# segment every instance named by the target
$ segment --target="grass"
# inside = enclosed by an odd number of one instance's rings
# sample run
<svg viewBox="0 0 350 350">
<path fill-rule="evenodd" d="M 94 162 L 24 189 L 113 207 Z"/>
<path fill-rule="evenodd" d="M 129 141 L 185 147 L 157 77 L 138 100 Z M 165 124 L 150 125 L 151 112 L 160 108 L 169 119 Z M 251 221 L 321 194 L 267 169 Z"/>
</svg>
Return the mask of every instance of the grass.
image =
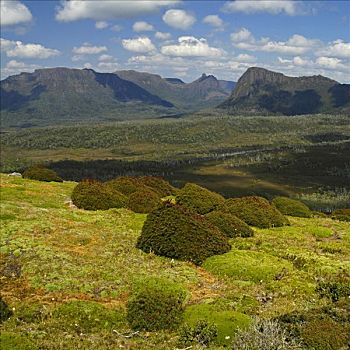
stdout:
<svg viewBox="0 0 350 350">
<path fill-rule="evenodd" d="M 319 297 L 315 290 L 318 279 L 334 280 L 341 274 L 350 274 L 350 224 L 328 218 L 288 218 L 292 226 L 267 229 L 254 229 L 255 237 L 231 239 L 232 251 L 224 255 L 209 258 L 202 267 L 145 253 L 134 247 L 146 216 L 123 209 L 93 212 L 72 208 L 67 204 L 75 182 L 47 183 L 12 177 L 2 174 L 0 178 L 1 184 L 1 229 L 0 268 L 3 298 L 14 310 L 14 316 L 1 325 L 1 332 L 25 338 L 37 348 L 59 350 L 87 349 L 106 350 L 111 348 L 138 349 L 175 349 L 177 342 L 177 331 L 142 332 L 134 334 L 127 323 L 125 313 L 126 303 L 135 282 L 147 276 L 154 276 L 166 278 L 184 286 L 189 292 L 184 319 L 191 323 L 198 318 L 208 318 L 211 312 L 219 330 L 219 342 L 209 349 L 221 349 L 226 336 L 234 337 L 236 326 L 248 324 L 251 317 L 272 318 L 294 311 L 303 311 L 324 306 L 330 301 Z"/>
</svg>

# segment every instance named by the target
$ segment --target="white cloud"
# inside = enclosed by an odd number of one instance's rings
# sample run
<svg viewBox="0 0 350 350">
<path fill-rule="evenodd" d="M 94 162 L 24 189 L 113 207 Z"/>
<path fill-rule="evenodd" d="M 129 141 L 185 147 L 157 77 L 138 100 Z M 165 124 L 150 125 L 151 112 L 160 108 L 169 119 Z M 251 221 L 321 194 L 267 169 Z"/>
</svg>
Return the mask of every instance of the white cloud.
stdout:
<svg viewBox="0 0 350 350">
<path fill-rule="evenodd" d="M 114 57 L 110 55 L 104 54 L 100 56 L 99 55 L 98 61 L 105 62 L 109 62 L 114 60 Z"/>
<path fill-rule="evenodd" d="M 104 29 L 108 27 L 109 25 L 109 23 L 105 21 L 97 21 L 95 24 L 96 29 Z"/>
<path fill-rule="evenodd" d="M 125 49 L 133 52 L 142 53 L 147 53 L 153 51 L 157 50 L 156 49 L 151 40 L 147 37 L 138 37 L 140 38 L 130 39 L 126 39 L 122 40 L 122 44 Z"/>
<path fill-rule="evenodd" d="M 113 72 L 120 68 L 119 64 L 116 62 L 99 62 L 97 66 L 100 71 L 105 72 Z"/>
<path fill-rule="evenodd" d="M 260 12 L 266 12 L 272 14 L 277 14 L 284 13 L 288 15 L 293 16 L 301 13 L 300 4 L 299 2 L 292 0 L 238 0 L 226 2 L 223 8 L 223 12 L 242 12 L 248 14 Z"/>
<path fill-rule="evenodd" d="M 173 9 L 166 11 L 162 18 L 165 23 L 174 28 L 184 30 L 188 29 L 196 22 L 196 18 L 190 14 L 183 10 L 180 10 Z"/>
<path fill-rule="evenodd" d="M 171 38 L 171 34 L 170 33 L 162 32 L 156 32 L 155 34 L 155 38 L 159 39 L 160 40 L 169 40 Z"/>
<path fill-rule="evenodd" d="M 161 48 L 161 52 L 166 55 L 172 56 L 195 57 L 199 57 L 203 56 L 208 57 L 219 57 L 223 55 L 224 51 L 220 49 L 209 46 L 206 39 L 202 38 L 198 39 L 192 36 L 183 36 L 178 38 L 178 45 L 166 45 Z"/>
<path fill-rule="evenodd" d="M 6 65 L 5 67 L 1 69 L 1 79 L 5 78 L 10 75 L 18 74 L 22 72 L 33 72 L 35 69 L 44 68 L 41 66 L 33 64 L 29 64 L 22 62 L 14 60 L 10 60 Z"/>
<path fill-rule="evenodd" d="M 317 55 L 322 56 L 326 55 L 328 56 L 346 58 L 350 58 L 350 43 L 347 43 L 340 39 L 334 41 L 327 46 L 321 49 L 317 52 Z"/>
<path fill-rule="evenodd" d="M 79 47 L 74 47 L 72 51 L 74 54 L 79 55 L 90 55 L 99 54 L 108 50 L 106 46 L 93 46 L 89 44 L 83 44 L 83 46 Z"/>
<path fill-rule="evenodd" d="M 7 57 L 29 58 L 40 59 L 46 59 L 60 54 L 59 50 L 54 49 L 46 48 L 40 44 L 31 44 L 33 43 L 25 44 L 20 41 L 12 41 L 5 39 L 1 39 L 1 50 L 6 52 Z"/>
<path fill-rule="evenodd" d="M 247 62 L 247 63 L 251 62 L 255 62 L 257 59 L 256 57 L 248 54 L 239 54 L 238 56 L 234 57 L 234 61 L 235 60 L 238 62 Z"/>
<path fill-rule="evenodd" d="M 350 68 L 349 64 L 347 67 L 345 64 L 344 65 L 340 59 L 332 57 L 318 57 L 316 60 L 316 64 L 317 64 L 322 67 L 335 70 L 347 70 L 349 74 L 350 72 Z"/>
<path fill-rule="evenodd" d="M 32 15 L 28 8 L 23 4 L 19 1 L 15 0 L 8 1 L 4 0 L 1 0 L 0 5 L 0 18 L 1 26 L 8 26 L 26 23 L 32 21 Z"/>
<path fill-rule="evenodd" d="M 214 27 L 219 28 L 223 26 L 224 24 L 223 20 L 217 15 L 208 15 L 203 19 L 203 23 L 208 24 Z"/>
<path fill-rule="evenodd" d="M 150 24 L 144 21 L 137 21 L 139 22 L 135 22 L 132 28 L 133 28 L 133 31 L 138 32 L 151 31 L 155 30 L 154 29 L 153 25 Z"/>
<path fill-rule="evenodd" d="M 113 31 L 118 32 L 122 30 L 122 26 L 118 25 L 113 25 L 110 29 Z"/>
<path fill-rule="evenodd" d="M 231 34 L 231 40 L 234 42 L 254 42 L 255 40 L 252 34 L 249 30 L 245 28 L 242 28 L 237 31 Z"/>
<path fill-rule="evenodd" d="M 151 1 L 150 0 L 144 1 L 131 1 L 115 0 L 111 1 L 107 0 L 91 1 L 74 0 L 68 1 L 67 0 L 62 2 L 56 13 L 56 19 L 59 21 L 69 22 L 84 19 L 93 19 L 99 21 L 121 18 L 131 18 L 137 16 L 154 13 L 160 10 L 161 8 L 173 5 L 180 2 L 176 0 L 170 1 L 155 0 Z"/>
</svg>

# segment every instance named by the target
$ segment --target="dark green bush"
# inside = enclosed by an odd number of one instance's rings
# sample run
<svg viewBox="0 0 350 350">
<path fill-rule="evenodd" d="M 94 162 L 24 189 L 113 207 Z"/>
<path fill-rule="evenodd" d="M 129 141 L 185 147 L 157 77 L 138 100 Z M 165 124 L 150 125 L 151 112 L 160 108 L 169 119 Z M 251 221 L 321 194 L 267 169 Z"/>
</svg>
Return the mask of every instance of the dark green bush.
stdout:
<svg viewBox="0 0 350 350">
<path fill-rule="evenodd" d="M 286 197 L 278 196 L 278 197 L 273 198 L 272 203 L 282 214 L 291 216 L 309 218 L 313 215 L 311 211 L 305 204 L 300 201 Z"/>
<path fill-rule="evenodd" d="M 146 189 L 142 189 L 138 191 L 131 194 L 128 199 L 127 206 L 128 208 L 136 213 L 149 213 L 156 209 L 161 203 L 161 199 L 159 195 L 153 191 Z"/>
<path fill-rule="evenodd" d="M 4 300 L 0 296 L 0 323 L 5 321 L 12 316 L 13 312 L 12 311 Z"/>
<path fill-rule="evenodd" d="M 218 254 L 223 254 L 230 250 L 230 246 L 225 236 L 205 218 L 186 209 L 177 204 L 172 204 L 168 202 L 164 202 L 160 207 L 148 215 L 139 238 L 136 246 L 147 253 L 152 252 L 158 255 L 181 260 L 191 261 L 197 264 L 201 264 L 207 257 Z"/>
<path fill-rule="evenodd" d="M 164 329 L 174 329 L 179 325 L 182 320 L 183 316 L 185 299 L 187 294 L 184 288 L 173 282 L 160 278 L 149 278 L 140 281 L 134 289 L 133 293 L 127 303 L 127 319 L 131 327 L 136 330 L 145 330 L 152 331 Z"/>
<path fill-rule="evenodd" d="M 161 197 L 165 197 L 167 196 L 174 195 L 177 193 L 178 189 L 174 187 L 168 182 L 161 177 L 151 176 L 142 176 L 144 177 L 139 177 L 138 179 L 141 184 L 150 188 L 155 192 Z"/>
<path fill-rule="evenodd" d="M 52 170 L 39 165 L 34 166 L 30 167 L 29 168 L 25 170 L 23 174 L 22 173 L 23 178 L 26 178 L 34 180 L 49 182 L 63 182 L 62 178 L 59 177 L 56 172 Z"/>
<path fill-rule="evenodd" d="M 320 282 L 317 284 L 316 291 L 320 296 L 321 297 L 329 298 L 330 299 L 334 302 L 339 300 L 340 298 L 345 297 L 350 297 L 350 280 L 347 281 L 343 280 L 345 281 L 325 282 Z"/>
<path fill-rule="evenodd" d="M 140 183 L 137 177 L 129 176 L 123 176 L 112 180 L 108 181 L 105 183 L 106 187 L 112 189 L 121 193 L 125 195 L 126 196 L 130 196 L 131 194 L 140 190 L 145 186 Z"/>
<path fill-rule="evenodd" d="M 74 189 L 71 196 L 72 202 L 79 208 L 87 210 L 107 210 L 111 208 L 118 208 L 125 207 L 126 205 L 127 198 L 122 194 L 105 186 L 103 183 L 97 181 L 91 180 L 86 180 L 79 183 Z"/>
<path fill-rule="evenodd" d="M 244 222 L 235 216 L 231 214 L 223 212 L 216 210 L 205 215 L 205 218 L 218 228 L 225 235 L 230 238 L 235 237 L 250 237 L 254 235 L 254 231 Z"/>
<path fill-rule="evenodd" d="M 220 208 L 222 211 L 227 212 L 238 217 L 238 218 L 242 220 L 249 225 L 255 226 L 261 228 L 279 227 L 284 225 L 289 224 L 288 220 L 273 206 L 264 198 L 256 196 L 248 196 L 250 197 L 233 198 L 227 199 L 223 205 Z"/>
<path fill-rule="evenodd" d="M 350 209 L 337 209 L 332 212 L 332 219 L 334 219 L 336 220 L 350 222 Z"/>
<path fill-rule="evenodd" d="M 199 320 L 193 328 L 189 324 L 184 324 L 179 331 L 179 347 L 185 347 L 190 346 L 194 344 L 198 344 L 202 346 L 207 347 L 213 343 L 217 336 L 218 332 L 217 327 L 214 323 L 210 323 L 205 320 Z"/>
<path fill-rule="evenodd" d="M 23 335 L 18 334 L 10 332 L 1 331 L 0 338 L 0 344 L 1 350 L 36 350 L 38 349 L 36 345 L 31 342 L 28 338 Z"/>
<path fill-rule="evenodd" d="M 191 183 L 187 183 L 183 188 L 178 191 L 178 195 L 176 197 L 176 203 L 177 203 L 199 214 L 203 215 L 212 211 L 216 209 L 219 205 L 224 203 L 225 199 L 219 194 L 211 191 L 198 185 Z"/>
</svg>

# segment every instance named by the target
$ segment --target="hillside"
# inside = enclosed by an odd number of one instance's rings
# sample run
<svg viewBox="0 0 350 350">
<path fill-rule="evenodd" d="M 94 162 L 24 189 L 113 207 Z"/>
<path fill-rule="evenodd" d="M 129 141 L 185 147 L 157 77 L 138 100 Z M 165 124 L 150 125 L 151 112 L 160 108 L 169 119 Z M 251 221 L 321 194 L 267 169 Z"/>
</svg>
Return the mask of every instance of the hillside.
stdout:
<svg viewBox="0 0 350 350">
<path fill-rule="evenodd" d="M 120 78 L 131 81 L 153 94 L 171 102 L 177 107 L 186 110 L 187 112 L 209 107 L 214 107 L 226 99 L 232 91 L 235 85 L 235 83 L 231 81 L 219 80 L 212 75 L 203 74 L 200 78 L 190 83 L 184 83 L 178 79 L 163 78 L 159 75 L 131 70 L 124 70 L 115 72 Z"/>
<path fill-rule="evenodd" d="M 316 76 L 300 77 L 289 77 L 279 73 L 256 67 L 250 68 L 242 75 L 230 97 L 217 108 L 232 114 L 269 115 L 275 114 L 292 115 L 323 113 L 348 113 L 350 110 L 350 84 L 340 84 L 335 81 L 320 75 Z"/>
<path fill-rule="evenodd" d="M 9 77 L 1 82 L 1 116 L 2 126 L 24 125 L 37 124 L 41 126 L 49 124 L 58 124 L 73 121 L 84 121 L 93 120 L 102 121 L 111 120 L 147 118 L 150 114 L 173 113 L 173 104 L 150 93 L 134 83 L 121 79 L 117 75 L 108 73 L 98 73 L 90 69 L 83 69 L 53 68 L 37 70 L 33 73 L 23 73 Z"/>
<path fill-rule="evenodd" d="M 231 239 L 232 251 L 226 254 L 210 258 L 201 266 L 144 253 L 134 247 L 146 216 L 122 209 L 111 209 L 107 211 L 86 211 L 73 208 L 67 203 L 75 182 L 45 183 L 12 177 L 1 174 L 1 272 L 3 300 L 12 308 L 13 316 L 1 324 L 2 342 L 8 335 L 23 345 L 30 342 L 31 350 L 43 349 L 58 350 L 88 349 L 103 350 L 115 348 L 147 350 L 152 349 L 167 350 L 177 348 L 178 331 L 135 332 L 130 329 L 125 317 L 125 306 L 135 281 L 146 276 L 158 276 L 170 279 L 186 288 L 189 293 L 183 321 L 193 325 L 198 319 L 206 319 L 218 326 L 218 338 L 208 349 L 222 350 L 225 343 L 229 350 L 238 328 L 245 328 L 256 315 L 269 319 L 285 315 L 286 320 L 298 317 L 304 320 L 301 333 L 313 347 L 302 347 L 317 350 L 340 349 L 349 333 L 346 329 L 346 301 L 332 301 L 316 291 L 320 282 L 334 282 L 350 273 L 350 223 L 316 217 L 308 219 L 288 217 L 291 226 L 267 229 L 254 228 L 254 237 Z M 332 343 L 332 347 L 321 347 Z"/>
</svg>

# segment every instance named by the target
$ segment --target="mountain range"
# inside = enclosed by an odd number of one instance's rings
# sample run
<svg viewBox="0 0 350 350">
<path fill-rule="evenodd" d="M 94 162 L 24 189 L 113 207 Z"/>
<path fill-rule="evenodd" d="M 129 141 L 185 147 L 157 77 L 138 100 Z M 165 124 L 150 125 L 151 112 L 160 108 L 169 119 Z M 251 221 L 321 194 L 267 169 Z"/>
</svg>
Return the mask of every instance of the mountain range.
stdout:
<svg viewBox="0 0 350 350">
<path fill-rule="evenodd" d="M 52 68 L 36 70 L 32 73 L 23 73 L 9 77 L 1 81 L 1 127 L 29 127 L 93 121 L 100 122 L 118 120 L 157 118 L 195 112 L 204 109 L 216 110 L 216 113 L 248 115 L 290 115 L 324 113 L 348 113 L 350 109 L 350 86 L 322 76 L 290 77 L 258 67 L 252 67 L 247 70 L 236 83 L 228 80 L 219 80 L 212 75 L 204 75 L 189 84 L 177 78 L 163 78 L 159 75 L 131 70 L 125 70 L 112 73 L 98 73 L 91 69 Z"/>
</svg>

